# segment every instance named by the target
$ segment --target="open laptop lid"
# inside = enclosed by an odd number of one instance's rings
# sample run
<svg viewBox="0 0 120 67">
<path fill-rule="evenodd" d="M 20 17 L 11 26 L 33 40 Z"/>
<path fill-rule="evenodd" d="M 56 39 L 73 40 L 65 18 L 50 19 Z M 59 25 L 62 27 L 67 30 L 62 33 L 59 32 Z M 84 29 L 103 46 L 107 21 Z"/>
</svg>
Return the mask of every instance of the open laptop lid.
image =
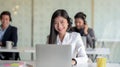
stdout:
<svg viewBox="0 0 120 67">
<path fill-rule="evenodd" d="M 46 45 L 38 44 L 40 45 L 36 45 L 36 67 L 71 67 L 72 66 L 71 63 L 72 58 L 71 53 L 71 45 Z"/>
</svg>

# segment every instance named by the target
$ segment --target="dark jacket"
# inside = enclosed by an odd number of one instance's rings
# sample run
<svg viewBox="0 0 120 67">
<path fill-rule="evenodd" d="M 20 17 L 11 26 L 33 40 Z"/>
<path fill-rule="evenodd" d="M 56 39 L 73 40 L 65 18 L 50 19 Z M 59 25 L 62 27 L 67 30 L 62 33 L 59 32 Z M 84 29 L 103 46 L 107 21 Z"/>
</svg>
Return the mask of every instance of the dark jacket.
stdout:
<svg viewBox="0 0 120 67">
<path fill-rule="evenodd" d="M 95 37 L 94 32 L 92 28 L 88 28 L 88 32 L 87 36 L 84 32 L 84 29 L 82 29 L 78 30 L 76 27 L 72 27 L 70 30 L 70 31 L 75 32 L 77 32 L 81 34 L 81 36 L 85 36 L 86 38 L 87 43 L 86 47 L 89 48 L 87 47 L 95 48 Z"/>
<path fill-rule="evenodd" d="M 14 47 L 18 46 L 17 45 L 18 36 L 17 33 L 17 28 L 10 25 L 9 26 L 5 32 L 2 39 L 2 43 L 3 45 L 1 46 L 6 47 L 6 41 L 10 41 L 14 42 L 13 48 Z"/>
<path fill-rule="evenodd" d="M 6 47 L 6 41 L 10 41 L 14 42 L 14 43 L 13 47 L 17 47 L 18 36 L 17 33 L 17 28 L 13 26 L 9 25 L 4 34 L 2 40 L 2 47 Z M 1 52 L 1 54 L 2 54 L 4 58 L 0 58 L 3 60 L 18 60 L 16 59 L 20 56 L 19 55 L 18 53 L 10 52 Z M 14 55 L 14 59 L 13 57 Z"/>
</svg>

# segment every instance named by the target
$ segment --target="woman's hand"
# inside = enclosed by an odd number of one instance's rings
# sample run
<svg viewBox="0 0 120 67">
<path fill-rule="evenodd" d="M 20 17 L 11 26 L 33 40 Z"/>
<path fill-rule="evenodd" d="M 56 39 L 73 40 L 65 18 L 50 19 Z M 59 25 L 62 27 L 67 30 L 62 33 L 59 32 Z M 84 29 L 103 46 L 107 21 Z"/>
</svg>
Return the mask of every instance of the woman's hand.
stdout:
<svg viewBox="0 0 120 67">
<path fill-rule="evenodd" d="M 72 61 L 72 65 L 75 65 L 75 61 L 73 59 Z"/>
<path fill-rule="evenodd" d="M 78 62 L 74 59 L 72 59 L 72 65 L 76 65 L 77 63 Z"/>
</svg>

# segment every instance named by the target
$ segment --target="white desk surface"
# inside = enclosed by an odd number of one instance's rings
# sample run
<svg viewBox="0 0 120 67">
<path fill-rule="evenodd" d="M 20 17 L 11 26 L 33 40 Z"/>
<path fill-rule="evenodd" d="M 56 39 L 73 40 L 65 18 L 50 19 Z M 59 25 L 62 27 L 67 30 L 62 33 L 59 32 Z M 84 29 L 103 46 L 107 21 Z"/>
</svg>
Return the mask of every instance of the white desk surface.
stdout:
<svg viewBox="0 0 120 67">
<path fill-rule="evenodd" d="M 10 49 L 4 48 L 0 48 L 0 52 L 24 52 L 31 53 L 35 53 L 35 49 L 30 47 L 31 48 L 14 48 Z"/>
<path fill-rule="evenodd" d="M 120 40 L 118 39 L 97 39 L 97 42 L 120 42 Z"/>
<path fill-rule="evenodd" d="M 110 49 L 108 48 L 97 48 L 93 49 L 86 49 L 86 53 L 88 54 L 92 54 L 103 55 L 109 55 L 110 53 Z"/>
<path fill-rule="evenodd" d="M 0 61 L 0 67 L 4 67 L 2 65 L 7 64 L 7 63 L 21 63 L 21 62 L 23 63 L 24 62 L 28 66 L 25 66 L 25 67 L 29 67 L 30 66 L 30 67 L 35 67 L 35 61 L 6 61 L 6 60 L 5 61 Z M 78 64 L 79 65 L 73 66 L 73 67 L 97 67 L 97 64 L 95 63 Z M 106 64 L 106 67 L 120 67 L 120 64 L 117 63 L 108 63 Z M 24 66 L 23 67 L 24 67 Z"/>
<path fill-rule="evenodd" d="M 87 63 L 85 64 L 80 64 L 72 67 L 97 67 L 97 64 L 95 63 Z M 116 63 L 108 63 L 107 62 L 106 67 L 120 67 L 120 64 Z"/>
</svg>

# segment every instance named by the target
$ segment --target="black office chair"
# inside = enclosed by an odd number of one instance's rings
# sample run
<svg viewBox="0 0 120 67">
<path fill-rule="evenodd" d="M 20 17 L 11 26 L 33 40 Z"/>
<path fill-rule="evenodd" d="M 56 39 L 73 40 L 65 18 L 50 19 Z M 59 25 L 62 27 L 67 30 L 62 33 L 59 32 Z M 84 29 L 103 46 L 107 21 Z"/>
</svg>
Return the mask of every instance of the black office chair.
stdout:
<svg viewBox="0 0 120 67">
<path fill-rule="evenodd" d="M 14 56 L 13 60 L 21 60 L 20 57 L 19 53 L 17 52 L 15 53 L 13 53 L 13 58 Z"/>
<path fill-rule="evenodd" d="M 20 57 L 19 53 L 17 52 L 1 52 L 0 55 L 0 60 L 21 60 Z"/>
</svg>

